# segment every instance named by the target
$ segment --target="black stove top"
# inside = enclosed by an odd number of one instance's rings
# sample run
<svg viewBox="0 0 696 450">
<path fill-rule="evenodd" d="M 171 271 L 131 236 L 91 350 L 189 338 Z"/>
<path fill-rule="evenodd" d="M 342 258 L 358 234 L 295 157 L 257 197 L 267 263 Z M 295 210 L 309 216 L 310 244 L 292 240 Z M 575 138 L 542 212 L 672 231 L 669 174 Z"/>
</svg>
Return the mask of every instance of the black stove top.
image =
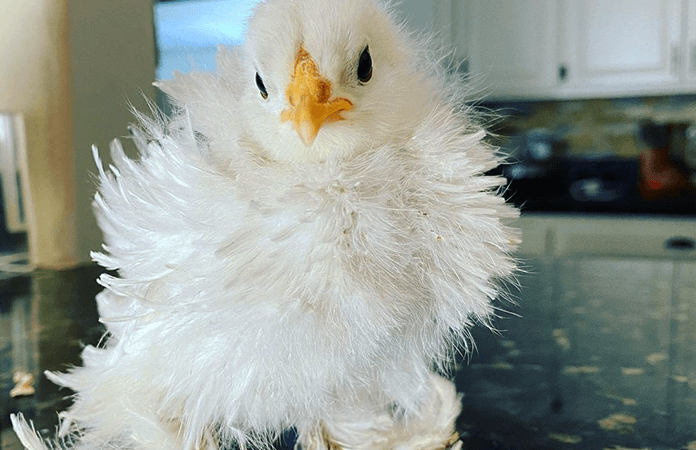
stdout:
<svg viewBox="0 0 696 450">
<path fill-rule="evenodd" d="M 638 160 L 617 158 L 596 160 L 589 160 L 576 158 L 551 161 L 541 163 L 525 162 L 500 167 L 495 171 L 509 179 L 504 194 L 506 198 L 526 212 L 592 213 L 679 216 L 696 216 L 696 188 L 688 188 L 676 193 L 652 200 L 646 200 L 640 195 L 638 185 Z"/>
</svg>

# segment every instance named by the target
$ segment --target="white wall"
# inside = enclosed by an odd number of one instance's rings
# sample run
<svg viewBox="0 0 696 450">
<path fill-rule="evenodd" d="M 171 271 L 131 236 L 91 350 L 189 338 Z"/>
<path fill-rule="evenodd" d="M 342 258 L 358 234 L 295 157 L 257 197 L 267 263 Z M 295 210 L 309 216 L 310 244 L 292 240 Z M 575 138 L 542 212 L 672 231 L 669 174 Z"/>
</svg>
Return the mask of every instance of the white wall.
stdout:
<svg viewBox="0 0 696 450">
<path fill-rule="evenodd" d="M 93 214 L 92 201 L 96 188 L 93 175 L 97 171 L 92 158 L 91 145 L 97 145 L 106 165 L 109 161 L 109 142 L 115 138 L 120 138 L 128 134 L 128 126 L 135 121 L 128 107 L 129 102 L 140 111 L 148 112 L 148 107 L 143 96 L 154 99 L 155 53 L 152 0 L 68 0 L 68 6 L 71 80 L 73 145 L 75 166 L 78 257 L 81 262 L 89 261 L 89 251 L 101 250 L 102 236 Z M 123 139 L 124 146 L 132 151 L 133 147 L 129 139 Z"/>
<path fill-rule="evenodd" d="M 95 188 L 91 175 L 94 171 L 90 150 L 93 142 L 106 151 L 111 139 L 125 135 L 132 118 L 126 107 L 129 100 L 140 108 L 145 108 L 142 93 L 150 97 L 155 94 L 151 84 L 154 78 L 155 58 L 151 0 L 6 0 L 0 2 L 0 109 L 24 113 L 27 133 L 27 153 L 24 157 L 30 188 L 26 193 L 30 258 L 33 266 L 63 268 L 89 261 L 89 251 L 100 248 L 102 237 L 93 217 L 91 201 Z"/>
<path fill-rule="evenodd" d="M 77 210 L 75 202 L 75 176 L 71 145 L 69 77 L 67 27 L 67 0 L 24 0 L 20 1 L 0 1 L 0 94 L 0 109 L 24 113 L 27 136 L 27 154 L 22 157 L 28 171 L 30 188 L 25 194 L 25 200 L 31 260 L 39 266 L 62 267 L 74 264 L 80 259 L 77 253 Z"/>
</svg>

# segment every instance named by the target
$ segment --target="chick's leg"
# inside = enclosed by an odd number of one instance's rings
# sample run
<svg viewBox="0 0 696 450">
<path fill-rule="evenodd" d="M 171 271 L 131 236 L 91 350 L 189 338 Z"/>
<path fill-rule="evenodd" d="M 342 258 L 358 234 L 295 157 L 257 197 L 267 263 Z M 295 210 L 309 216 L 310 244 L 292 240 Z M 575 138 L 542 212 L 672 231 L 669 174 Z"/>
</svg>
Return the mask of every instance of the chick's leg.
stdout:
<svg viewBox="0 0 696 450">
<path fill-rule="evenodd" d="M 432 373 L 429 381 L 431 395 L 421 406 L 420 411 L 416 414 L 403 416 L 387 409 L 377 410 L 368 406 L 348 409 L 334 415 L 330 419 L 307 430 L 301 430 L 296 449 L 309 450 L 459 450 L 462 445 L 454 425 L 461 409 L 461 400 L 452 382 Z"/>
</svg>

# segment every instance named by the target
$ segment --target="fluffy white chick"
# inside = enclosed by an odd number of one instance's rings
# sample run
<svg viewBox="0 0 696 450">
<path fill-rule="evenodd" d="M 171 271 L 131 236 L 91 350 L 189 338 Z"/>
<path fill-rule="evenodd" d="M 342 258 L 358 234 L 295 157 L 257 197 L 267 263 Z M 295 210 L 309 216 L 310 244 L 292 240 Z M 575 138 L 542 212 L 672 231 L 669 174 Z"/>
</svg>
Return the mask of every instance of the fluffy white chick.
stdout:
<svg viewBox="0 0 696 450">
<path fill-rule="evenodd" d="M 296 427 L 302 449 L 394 449 L 433 450 L 448 447 L 457 440 L 454 425 L 461 404 L 452 383 L 438 375 L 475 322 L 489 323 L 500 280 L 510 276 L 515 267 L 510 255 L 518 235 L 504 223 L 517 213 L 497 195 L 502 179 L 482 175 L 499 163 L 492 149 L 481 141 L 485 134 L 463 108 L 465 85 L 438 66 L 439 53 L 417 44 L 393 19 L 387 5 L 369 0 L 267 0 L 256 7 L 243 46 L 219 49 L 217 74 L 191 73 L 160 84 L 180 109 L 172 119 L 140 119 L 142 131 L 134 130 L 141 157 L 137 162 L 126 158 L 118 142 L 112 144 L 113 165 L 108 172 L 99 167 L 101 185 L 94 204 L 106 240 L 103 253 L 93 254 L 96 261 L 120 275 L 99 278 L 105 289 L 97 298 L 101 319 L 109 328 L 105 346 L 85 348 L 82 365 L 65 374 L 49 373 L 50 379 L 75 391 L 74 405 L 63 414 L 56 446 L 83 449 L 210 449 L 268 443 L 286 428 Z M 12 418 L 23 445 L 33 450 L 48 448 L 21 417 Z"/>
</svg>

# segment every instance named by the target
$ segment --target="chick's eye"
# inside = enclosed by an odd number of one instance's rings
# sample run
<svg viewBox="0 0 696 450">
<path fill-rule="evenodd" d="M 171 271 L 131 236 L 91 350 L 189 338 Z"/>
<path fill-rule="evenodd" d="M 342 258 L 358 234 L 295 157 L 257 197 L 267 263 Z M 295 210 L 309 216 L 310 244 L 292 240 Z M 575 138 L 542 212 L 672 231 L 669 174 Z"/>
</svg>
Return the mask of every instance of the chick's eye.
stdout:
<svg viewBox="0 0 696 450">
<path fill-rule="evenodd" d="M 260 92 L 261 96 L 264 100 L 268 98 L 268 93 L 264 84 L 260 76 L 257 71 L 255 78 L 256 84 Z"/>
<path fill-rule="evenodd" d="M 371 79 L 373 70 L 372 64 L 372 60 L 371 56 L 369 52 L 369 48 L 367 45 L 362 52 L 360 56 L 357 71 L 357 76 L 360 83 L 367 83 Z"/>
</svg>

